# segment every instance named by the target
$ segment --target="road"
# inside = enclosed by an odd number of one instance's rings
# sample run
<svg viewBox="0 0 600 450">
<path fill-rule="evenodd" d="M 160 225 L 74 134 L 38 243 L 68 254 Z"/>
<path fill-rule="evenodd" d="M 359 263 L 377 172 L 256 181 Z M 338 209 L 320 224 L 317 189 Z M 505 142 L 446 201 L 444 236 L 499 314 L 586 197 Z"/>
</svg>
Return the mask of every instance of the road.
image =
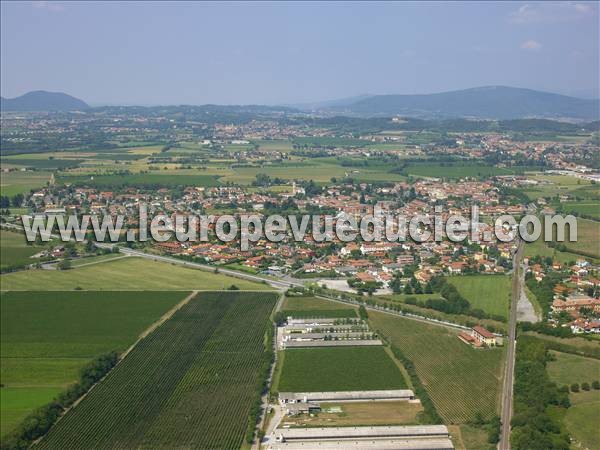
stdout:
<svg viewBox="0 0 600 450">
<path fill-rule="evenodd" d="M 127 255 L 134 256 L 181 265 L 183 266 L 196 268 L 202 270 L 213 272 L 217 269 L 219 273 L 238 278 L 256 282 L 265 282 L 278 289 L 286 289 L 293 286 L 303 286 L 302 282 L 297 282 L 289 280 L 276 280 L 256 275 L 236 271 L 229 269 L 193 262 L 183 260 L 172 257 L 151 254 L 136 250 L 131 249 L 124 247 L 119 247 L 120 252 Z M 98 243 L 97 246 L 102 247 L 106 246 L 112 248 L 113 244 L 104 244 Z"/>
<path fill-rule="evenodd" d="M 293 286 L 304 287 L 303 281 L 298 281 L 288 278 L 273 279 L 257 275 L 250 274 L 219 267 L 218 269 L 219 273 L 255 282 L 265 282 L 278 289 L 285 290 Z M 141 257 L 199 269 L 214 272 L 217 267 L 204 264 L 186 261 L 172 257 L 151 254 L 123 247 L 119 247 L 120 252 L 127 255 Z M 454 329 L 467 329 L 467 327 L 452 323 L 427 318 L 412 314 L 401 314 L 378 307 L 364 305 L 367 310 L 376 311 L 426 323 Z M 336 299 L 318 294 L 314 296 L 320 298 L 330 301 L 351 305 L 357 307 L 361 304 L 355 301 Z M 95 244 L 99 246 L 108 246 L 108 244 Z"/>
<path fill-rule="evenodd" d="M 519 241 L 518 247 L 513 259 L 513 266 L 512 293 L 508 329 L 506 361 L 501 403 L 502 405 L 500 439 L 498 445 L 498 450 L 510 450 L 510 425 L 512 414 L 514 375 L 516 336 L 517 310 L 517 304 L 522 291 L 522 286 L 523 278 L 521 274 L 522 269 L 521 264 L 524 246 L 523 241 Z"/>
</svg>

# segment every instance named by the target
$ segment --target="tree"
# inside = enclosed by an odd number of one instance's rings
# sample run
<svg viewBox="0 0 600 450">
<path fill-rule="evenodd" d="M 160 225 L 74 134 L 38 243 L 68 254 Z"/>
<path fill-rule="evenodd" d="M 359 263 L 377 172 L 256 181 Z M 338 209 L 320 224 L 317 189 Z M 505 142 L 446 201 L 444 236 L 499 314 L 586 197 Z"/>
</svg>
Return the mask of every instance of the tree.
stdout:
<svg viewBox="0 0 600 450">
<path fill-rule="evenodd" d="M 580 391 L 579 384 L 577 383 L 573 383 L 570 388 L 571 392 L 578 392 Z"/>
<path fill-rule="evenodd" d="M 592 388 L 595 390 L 600 390 L 600 381 L 597 380 L 592 382 Z"/>
<path fill-rule="evenodd" d="M 70 260 L 66 259 L 61 261 L 57 264 L 58 269 L 61 270 L 67 270 L 72 268 L 72 265 Z"/>
<path fill-rule="evenodd" d="M 239 290 L 239 287 L 234 284 L 233 284 L 229 286 L 228 289 L 229 290 Z"/>
<path fill-rule="evenodd" d="M 368 318 L 368 313 L 364 305 L 360 305 L 359 310 L 359 315 L 362 320 L 367 320 Z"/>
<path fill-rule="evenodd" d="M 12 197 L 12 206 L 16 207 L 20 207 L 23 203 L 24 198 L 23 194 L 19 193 Z"/>
<path fill-rule="evenodd" d="M 585 391 L 589 391 L 590 390 L 590 386 L 589 383 L 585 382 L 584 381 L 581 385 L 581 389 Z"/>
</svg>

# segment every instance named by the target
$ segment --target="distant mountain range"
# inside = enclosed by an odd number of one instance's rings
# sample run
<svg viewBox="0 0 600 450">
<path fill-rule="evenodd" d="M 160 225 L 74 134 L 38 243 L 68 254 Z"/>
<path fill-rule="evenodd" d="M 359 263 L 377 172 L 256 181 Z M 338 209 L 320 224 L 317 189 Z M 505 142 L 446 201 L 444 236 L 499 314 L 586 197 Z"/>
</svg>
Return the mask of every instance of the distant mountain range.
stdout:
<svg viewBox="0 0 600 450">
<path fill-rule="evenodd" d="M 600 100 L 583 99 L 528 89 L 499 86 L 490 86 L 441 93 L 412 95 L 381 95 L 363 96 L 353 101 L 345 100 L 324 102 L 313 106 L 311 110 L 331 114 L 364 117 L 393 116 L 401 116 L 425 118 L 459 118 L 497 119 L 540 118 L 596 120 L 600 117 Z"/>
<path fill-rule="evenodd" d="M 2 111 L 72 111 L 88 109 L 90 107 L 83 101 L 67 94 L 43 91 L 31 91 L 19 97 L 11 99 L 0 97 L 0 105 Z"/>
<path fill-rule="evenodd" d="M 584 99 L 527 89 L 499 86 L 489 86 L 441 93 L 412 95 L 362 95 L 344 99 L 287 106 L 240 105 L 236 106 L 201 105 L 206 108 L 246 114 L 271 113 L 293 114 L 302 112 L 330 116 L 371 117 L 383 117 L 400 116 L 427 119 L 448 119 L 453 118 L 496 119 L 500 120 L 530 118 L 565 119 L 588 121 L 598 120 L 600 116 L 600 100 Z M 67 94 L 42 91 L 34 91 L 12 99 L 1 98 L 1 111 L 67 111 L 84 110 L 90 108 L 85 102 Z"/>
</svg>

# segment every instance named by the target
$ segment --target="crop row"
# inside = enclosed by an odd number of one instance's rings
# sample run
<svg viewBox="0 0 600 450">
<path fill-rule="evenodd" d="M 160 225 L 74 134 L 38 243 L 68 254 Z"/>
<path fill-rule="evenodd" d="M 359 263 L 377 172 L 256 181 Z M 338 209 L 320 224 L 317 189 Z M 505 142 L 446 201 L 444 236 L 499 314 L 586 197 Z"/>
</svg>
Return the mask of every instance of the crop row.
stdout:
<svg viewBox="0 0 600 450">
<path fill-rule="evenodd" d="M 502 349 L 475 350 L 460 341 L 455 332 L 438 327 L 395 317 L 374 313 L 369 316 L 374 329 L 379 331 L 408 358 L 413 362 L 417 374 L 432 400 L 439 414 L 446 423 L 464 423 L 474 419 L 478 412 L 487 419 L 496 414 L 501 372 Z"/>
<path fill-rule="evenodd" d="M 193 299 L 164 324 L 139 343 L 133 351 L 75 408 L 66 415 L 38 445 L 43 449 L 69 448 L 239 448 L 243 441 L 252 404 L 259 394 L 256 390 L 262 360 L 265 354 L 264 337 L 268 317 L 275 302 L 275 295 L 267 293 L 205 293 Z"/>
</svg>

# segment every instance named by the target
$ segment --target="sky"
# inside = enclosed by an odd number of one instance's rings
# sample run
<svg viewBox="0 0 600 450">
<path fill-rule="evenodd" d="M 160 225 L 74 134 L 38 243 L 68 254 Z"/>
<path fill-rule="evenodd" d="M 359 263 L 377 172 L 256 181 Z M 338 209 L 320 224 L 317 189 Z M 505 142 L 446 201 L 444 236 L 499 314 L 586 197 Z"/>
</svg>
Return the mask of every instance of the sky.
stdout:
<svg viewBox="0 0 600 450">
<path fill-rule="evenodd" d="M 438 92 L 490 85 L 503 85 L 529 88 L 583 97 L 599 97 L 599 2 L 526 2 L 342 3 L 236 3 L 49 2 L 1 1 L 0 89 L 2 96 L 11 98 L 32 90 L 64 91 L 94 105 L 119 104 L 123 105 L 192 104 L 294 104 L 350 97 L 363 94 L 406 94 Z"/>
</svg>

